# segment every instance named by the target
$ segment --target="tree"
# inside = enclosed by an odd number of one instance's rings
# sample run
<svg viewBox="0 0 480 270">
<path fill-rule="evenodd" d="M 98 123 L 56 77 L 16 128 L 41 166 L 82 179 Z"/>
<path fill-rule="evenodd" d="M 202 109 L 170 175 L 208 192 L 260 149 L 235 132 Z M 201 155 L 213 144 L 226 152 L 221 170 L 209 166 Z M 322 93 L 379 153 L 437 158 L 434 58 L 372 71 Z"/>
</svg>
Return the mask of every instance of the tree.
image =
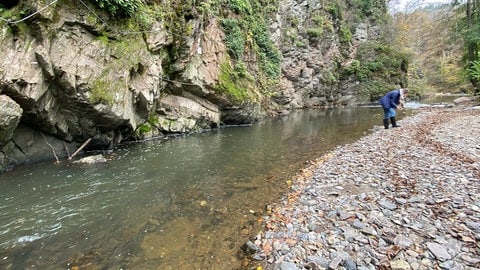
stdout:
<svg viewBox="0 0 480 270">
<path fill-rule="evenodd" d="M 468 83 L 462 74 L 463 63 L 461 61 L 461 56 L 463 52 L 463 45 L 458 42 L 459 37 L 454 30 L 454 26 L 458 19 L 458 11 L 450 5 L 446 4 L 440 5 L 428 5 L 424 2 L 410 1 L 405 4 L 400 12 L 393 13 L 393 22 L 395 26 L 395 38 L 398 49 L 410 55 L 409 76 L 409 88 L 417 95 L 421 96 L 436 92 L 454 92 L 468 88 Z"/>
<path fill-rule="evenodd" d="M 465 7 L 466 15 L 465 22 L 465 28 L 463 32 L 465 43 L 466 50 L 467 70 L 470 80 L 475 89 L 476 94 L 480 92 L 479 83 L 480 74 L 480 70 L 478 67 L 478 62 L 480 59 L 479 55 L 480 41 L 480 0 L 467 0 Z"/>
</svg>

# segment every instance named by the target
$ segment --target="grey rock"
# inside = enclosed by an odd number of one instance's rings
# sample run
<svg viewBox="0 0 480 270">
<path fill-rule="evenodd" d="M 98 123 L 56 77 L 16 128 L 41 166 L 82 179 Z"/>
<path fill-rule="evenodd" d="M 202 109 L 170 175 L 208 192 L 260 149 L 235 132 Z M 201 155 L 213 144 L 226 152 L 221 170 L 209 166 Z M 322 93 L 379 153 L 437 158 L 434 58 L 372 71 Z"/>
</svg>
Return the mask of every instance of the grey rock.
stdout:
<svg viewBox="0 0 480 270">
<path fill-rule="evenodd" d="M 367 227 L 367 224 L 366 224 L 362 222 L 357 219 L 356 218 L 353 222 L 352 226 L 357 229 L 362 229 Z"/>
<path fill-rule="evenodd" d="M 378 202 L 381 207 L 391 211 L 396 209 L 397 208 L 396 204 L 390 201 L 386 200 L 381 200 Z"/>
<path fill-rule="evenodd" d="M 0 95 L 0 147 L 3 147 L 8 140 L 13 136 L 13 133 L 20 121 L 20 119 L 23 113 L 22 107 L 9 97 L 5 95 Z"/>
<path fill-rule="evenodd" d="M 439 260 L 442 261 L 450 260 L 451 259 L 451 255 L 450 255 L 445 247 L 437 243 L 428 242 L 427 245 L 428 250 Z"/>
<path fill-rule="evenodd" d="M 412 246 L 413 245 L 413 241 L 410 239 L 402 235 L 397 235 L 394 240 L 394 243 L 399 246 L 403 248 L 408 248 Z"/>
<path fill-rule="evenodd" d="M 480 231 L 480 222 L 472 222 L 469 221 L 465 222 L 465 225 L 470 229 L 476 231 Z"/>
<path fill-rule="evenodd" d="M 390 266 L 392 270 L 410 270 L 411 268 L 409 263 L 403 260 L 394 260 L 390 262 Z"/>
<path fill-rule="evenodd" d="M 275 264 L 273 268 L 275 270 L 299 270 L 299 269 L 294 263 L 290 262 L 282 262 Z"/>
<path fill-rule="evenodd" d="M 107 159 L 101 154 L 97 155 L 96 155 L 84 157 L 78 160 L 73 162 L 74 163 L 90 164 L 94 164 L 107 162 Z"/>
<path fill-rule="evenodd" d="M 333 259 L 330 263 L 329 266 L 330 269 L 337 269 L 342 262 L 343 261 L 342 257 L 338 256 L 334 258 Z"/>
</svg>

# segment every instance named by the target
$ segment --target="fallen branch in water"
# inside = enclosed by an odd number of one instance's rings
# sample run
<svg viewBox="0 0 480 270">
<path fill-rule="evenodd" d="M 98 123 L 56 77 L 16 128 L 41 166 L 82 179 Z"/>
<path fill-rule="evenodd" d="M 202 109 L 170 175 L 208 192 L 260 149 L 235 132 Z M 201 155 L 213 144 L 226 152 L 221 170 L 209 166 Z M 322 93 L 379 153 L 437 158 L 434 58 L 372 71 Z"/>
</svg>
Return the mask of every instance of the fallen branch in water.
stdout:
<svg viewBox="0 0 480 270">
<path fill-rule="evenodd" d="M 58 163 L 60 162 L 57 155 L 56 154 L 54 147 L 48 142 L 46 137 L 41 131 L 40 133 L 43 137 L 47 145 L 51 148 L 54 155 L 56 159 L 57 164 Z"/>
<path fill-rule="evenodd" d="M 75 151 L 72 156 L 71 156 L 67 159 L 70 160 L 80 152 L 92 139 L 93 138 L 90 138 L 82 144 L 82 146 Z"/>
<path fill-rule="evenodd" d="M 63 141 L 64 146 L 68 157 L 70 158 L 70 154 L 67 144 L 66 145 L 65 141 Z"/>
</svg>

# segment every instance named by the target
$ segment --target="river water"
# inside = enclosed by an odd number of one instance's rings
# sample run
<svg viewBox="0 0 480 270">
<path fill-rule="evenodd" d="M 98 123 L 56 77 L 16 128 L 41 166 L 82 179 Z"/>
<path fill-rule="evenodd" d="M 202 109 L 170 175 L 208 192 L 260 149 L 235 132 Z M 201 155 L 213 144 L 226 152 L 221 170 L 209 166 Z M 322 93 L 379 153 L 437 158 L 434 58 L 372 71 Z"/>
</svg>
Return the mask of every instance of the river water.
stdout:
<svg viewBox="0 0 480 270">
<path fill-rule="evenodd" d="M 158 139 L 131 145 L 106 154 L 109 162 L 93 165 L 80 165 L 64 161 L 58 164 L 48 162 L 31 166 L 19 167 L 0 176 L 0 269 L 240 269 L 242 262 L 238 256 L 241 245 L 258 232 L 265 207 L 270 202 L 278 201 L 282 193 L 288 189 L 285 183 L 310 161 L 336 146 L 354 141 L 366 133 L 375 125 L 381 125 L 382 112 L 380 108 L 348 108 L 297 112 L 250 126 L 230 127 L 192 135 L 166 139 Z"/>
</svg>

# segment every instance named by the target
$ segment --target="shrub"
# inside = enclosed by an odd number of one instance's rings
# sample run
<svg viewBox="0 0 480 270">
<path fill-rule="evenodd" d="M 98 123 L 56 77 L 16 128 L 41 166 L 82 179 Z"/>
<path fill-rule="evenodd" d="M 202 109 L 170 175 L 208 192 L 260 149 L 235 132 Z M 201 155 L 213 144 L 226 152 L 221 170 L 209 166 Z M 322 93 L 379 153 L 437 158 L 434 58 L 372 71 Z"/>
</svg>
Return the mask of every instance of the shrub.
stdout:
<svg viewBox="0 0 480 270">
<path fill-rule="evenodd" d="M 342 19 L 342 15 L 341 8 L 338 3 L 329 3 L 326 8 L 327 12 L 335 19 L 341 20 Z"/>
<path fill-rule="evenodd" d="M 252 11 L 252 7 L 250 4 L 249 0 L 229 0 L 228 3 L 228 7 L 232 10 L 238 14 L 245 14 L 249 15 L 253 13 Z"/>
<path fill-rule="evenodd" d="M 236 60 L 241 60 L 244 52 L 245 44 L 245 39 L 242 31 L 236 19 L 227 18 L 222 21 L 222 26 L 226 35 L 225 40 L 230 55 Z"/>
<path fill-rule="evenodd" d="M 351 42 L 352 38 L 352 34 L 350 30 L 347 25 L 343 25 L 340 27 L 339 34 L 339 38 L 341 43 L 343 44 L 347 44 Z"/>
<path fill-rule="evenodd" d="M 98 7 L 105 10 L 110 14 L 113 16 L 119 15 L 121 16 L 125 15 L 130 17 L 131 16 L 140 8 L 142 4 L 142 0 L 94 0 Z"/>
<path fill-rule="evenodd" d="M 310 28 L 306 30 L 307 35 L 311 38 L 316 38 L 320 37 L 323 33 L 323 29 L 319 27 L 315 28 Z"/>
<path fill-rule="evenodd" d="M 470 79 L 476 80 L 480 81 L 480 61 L 476 60 L 478 61 L 472 61 L 470 66 L 467 70 L 468 75 Z"/>
<path fill-rule="evenodd" d="M 274 79 L 279 77 L 281 72 L 281 56 L 279 51 L 270 38 L 269 33 L 268 27 L 264 21 L 258 19 L 250 20 L 248 25 L 252 32 L 256 44 L 258 48 L 258 54 L 260 57 L 260 66 L 268 78 Z"/>
</svg>

